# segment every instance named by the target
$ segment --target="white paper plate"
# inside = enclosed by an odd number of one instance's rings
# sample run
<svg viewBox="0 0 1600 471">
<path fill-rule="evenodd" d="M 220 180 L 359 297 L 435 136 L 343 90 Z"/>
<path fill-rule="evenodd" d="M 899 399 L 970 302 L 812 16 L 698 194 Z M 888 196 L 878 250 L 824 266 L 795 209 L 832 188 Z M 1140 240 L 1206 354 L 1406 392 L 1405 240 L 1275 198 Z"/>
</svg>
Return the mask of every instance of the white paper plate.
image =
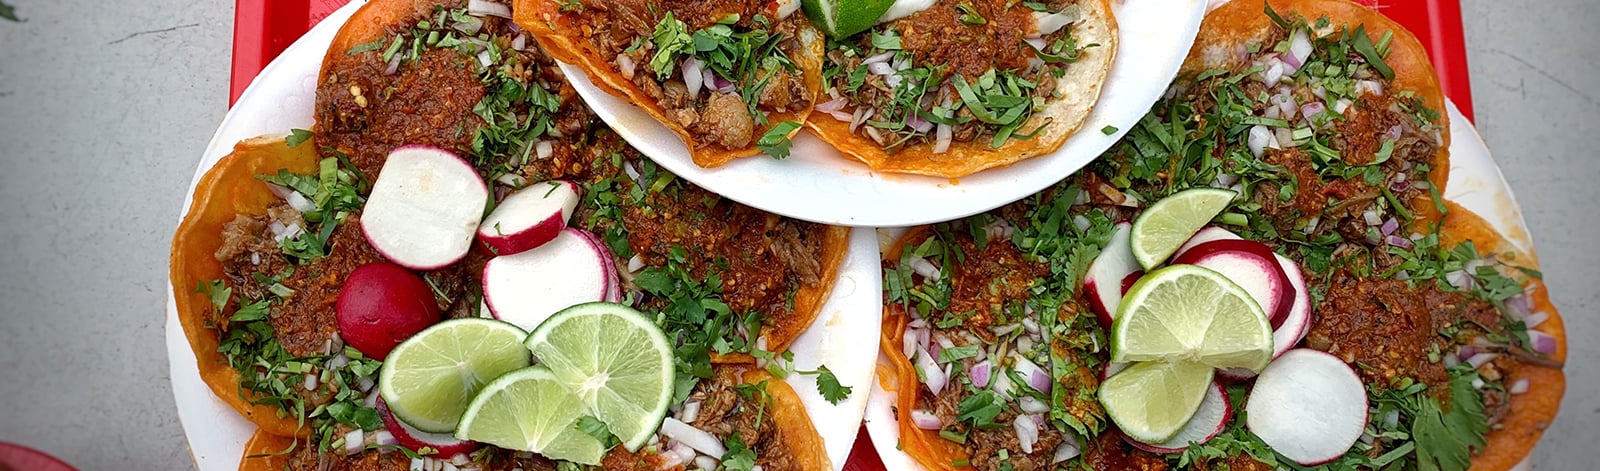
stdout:
<svg viewBox="0 0 1600 471">
<path fill-rule="evenodd" d="M 1453 103 L 1447 100 L 1447 109 L 1451 125 L 1450 170 L 1444 197 L 1481 216 L 1492 226 L 1526 254 L 1533 255 L 1533 245 L 1519 206 L 1485 144 L 1472 125 L 1460 112 Z M 878 454 L 889 471 L 915 470 L 924 469 L 897 447 L 899 437 L 897 420 L 893 411 L 895 397 L 884 390 L 874 381 L 865 419 L 867 429 Z"/>
<path fill-rule="evenodd" d="M 1131 128 L 1166 90 L 1193 42 L 1206 6 L 1205 0 L 1113 1 L 1119 32 L 1119 48 L 1100 100 L 1079 131 L 1058 152 L 958 179 L 875 173 L 804 131 L 795 138 L 790 158 L 781 161 L 761 156 L 738 159 L 714 170 L 695 166 L 682 139 L 643 111 L 594 87 L 577 67 L 563 65 L 564 71 L 591 108 L 634 146 L 669 170 L 703 187 L 753 207 L 804 220 L 848 226 L 905 226 L 949 220 L 992 209 L 1036 192 L 1055 183 L 1093 160 Z M 1108 136 L 1100 130 L 1112 125 L 1119 130 Z"/>
<path fill-rule="evenodd" d="M 859 359 L 876 358 L 881 314 L 881 280 L 876 238 L 872 230 L 858 229 L 851 233 L 850 250 L 842 265 L 834 290 L 813 325 L 791 345 L 797 368 L 812 369 L 826 364 L 845 386 L 854 387 L 854 395 L 837 405 L 830 405 L 817 394 L 814 378 L 794 375 L 787 381 L 799 393 L 836 468 L 842 468 L 858 431 L 875 365 Z M 309 128 L 312 124 L 316 80 L 324 54 L 336 33 L 363 2 L 354 2 L 336 11 L 283 52 L 281 56 L 265 68 L 228 113 L 214 135 L 185 194 L 184 214 L 191 203 L 195 182 L 231 150 L 237 141 L 264 134 L 283 133 L 295 128 Z M 199 376 L 196 360 L 179 323 L 169 284 L 166 323 L 166 339 L 173 393 L 195 463 L 200 470 L 236 470 L 246 443 L 257 428 L 216 397 Z"/>
</svg>

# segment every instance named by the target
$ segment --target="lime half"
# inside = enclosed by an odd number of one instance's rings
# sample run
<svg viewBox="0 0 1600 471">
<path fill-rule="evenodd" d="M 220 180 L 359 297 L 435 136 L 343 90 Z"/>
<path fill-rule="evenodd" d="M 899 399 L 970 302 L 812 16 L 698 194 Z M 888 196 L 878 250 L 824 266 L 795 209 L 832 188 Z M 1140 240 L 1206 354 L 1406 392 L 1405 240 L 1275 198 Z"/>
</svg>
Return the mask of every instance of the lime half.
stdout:
<svg viewBox="0 0 1600 471">
<path fill-rule="evenodd" d="M 1245 368 L 1259 372 L 1271 359 L 1273 351 L 1272 331 L 1264 312 L 1247 292 L 1217 272 L 1194 265 L 1175 265 L 1149 272 L 1135 284 L 1123 298 L 1111 330 L 1111 353 L 1113 362 L 1189 361 L 1215 368 Z"/>
<path fill-rule="evenodd" d="M 397 346 L 386 358 L 379 377 L 380 393 L 391 411 L 397 418 L 422 431 L 436 433 L 448 433 L 455 430 L 468 404 L 483 385 L 507 372 L 530 366 L 530 355 L 520 341 L 526 336 L 520 328 L 501 321 L 477 318 L 464 318 L 442 322 L 426 329 Z"/>
<path fill-rule="evenodd" d="M 675 370 L 671 345 L 661 330 L 642 314 L 626 306 L 610 303 L 588 303 L 571 307 L 556 313 L 539 325 L 526 340 L 527 349 L 589 408 L 589 413 L 606 425 L 628 450 L 636 451 L 647 441 L 663 420 L 673 393 Z"/>
<path fill-rule="evenodd" d="M 893 5 L 894 0 L 802 0 L 802 9 L 816 26 L 831 37 L 839 40 L 866 30 L 874 25 Z"/>
<path fill-rule="evenodd" d="M 1100 390 L 1100 400 L 1108 415 L 1126 435 L 1145 443 L 1162 443 L 1181 431 L 1198 409 L 1213 379 L 1214 369 L 1205 365 L 1181 360 L 1174 362 L 1157 361 L 1137 363 L 1103 381 Z"/>
<path fill-rule="evenodd" d="M 1135 257 L 1146 270 L 1156 267 L 1168 259 L 1187 241 L 1204 226 L 1224 210 L 1238 193 L 1230 190 L 1210 188 L 1195 188 L 1176 193 L 1160 200 L 1146 208 L 1133 222 L 1130 235 L 1131 248 Z"/>
<path fill-rule="evenodd" d="M 533 366 L 506 374 L 484 387 L 467 408 L 455 436 L 460 439 L 492 444 L 502 448 L 535 452 L 550 458 L 592 465 L 598 464 L 605 451 L 604 446 L 595 438 L 577 428 L 577 422 L 586 409 L 583 400 L 566 387 L 550 370 L 542 366 Z"/>
</svg>

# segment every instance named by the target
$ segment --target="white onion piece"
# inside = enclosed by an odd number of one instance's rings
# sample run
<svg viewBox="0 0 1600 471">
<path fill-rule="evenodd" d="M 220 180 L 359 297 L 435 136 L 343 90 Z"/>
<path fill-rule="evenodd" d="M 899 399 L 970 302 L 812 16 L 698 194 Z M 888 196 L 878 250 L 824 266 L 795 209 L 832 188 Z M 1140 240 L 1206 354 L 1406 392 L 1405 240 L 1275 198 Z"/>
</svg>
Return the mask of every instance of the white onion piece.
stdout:
<svg viewBox="0 0 1600 471">
<path fill-rule="evenodd" d="M 1260 159 L 1272 138 L 1272 131 L 1265 126 L 1259 125 L 1253 125 L 1248 132 L 1247 141 L 1247 146 L 1252 155 L 1256 158 Z M 1227 187 L 1227 184 L 1222 185 Z"/>
<path fill-rule="evenodd" d="M 935 126 L 935 143 L 932 150 L 934 154 L 942 154 L 947 152 L 951 143 L 953 133 L 951 125 L 940 123 Z"/>
<path fill-rule="evenodd" d="M 1019 445 L 1023 453 L 1032 453 L 1034 445 L 1038 440 L 1039 436 L 1038 425 L 1030 417 L 1023 415 L 1018 415 L 1012 425 L 1018 439 Z"/>
<path fill-rule="evenodd" d="M 477 58 L 479 62 L 483 67 L 487 68 L 493 66 L 492 58 L 489 51 L 485 50 L 477 53 Z"/>
<path fill-rule="evenodd" d="M 801 8 L 801 2 L 798 0 L 779 0 L 778 3 L 777 14 L 780 19 L 785 19 Z"/>
<path fill-rule="evenodd" d="M 297 211 L 305 213 L 317 210 L 316 204 L 297 191 L 290 191 L 287 197 L 284 198 L 287 204 Z"/>
<path fill-rule="evenodd" d="M 408 467 L 408 471 L 424 471 L 426 466 L 426 462 L 424 458 L 412 458 Z"/>
<path fill-rule="evenodd" d="M 553 141 L 545 140 L 536 143 L 535 150 L 537 159 L 542 160 L 549 158 L 553 155 Z"/>
<path fill-rule="evenodd" d="M 892 65 L 886 62 L 876 62 L 874 63 L 867 64 L 868 70 L 871 74 L 883 76 L 893 75 L 896 71 Z"/>
<path fill-rule="evenodd" d="M 833 112 L 842 110 L 847 103 L 847 99 L 840 97 L 842 98 L 836 98 L 826 102 L 820 103 L 815 106 L 815 110 L 826 112 Z"/>
<path fill-rule="evenodd" d="M 1527 393 L 1530 388 L 1530 384 L 1529 380 L 1525 378 L 1521 378 L 1512 383 L 1508 390 L 1509 393 L 1514 395 Z"/>
<path fill-rule="evenodd" d="M 914 425 L 920 429 L 927 430 L 938 430 L 942 428 L 942 420 L 931 412 L 919 409 L 910 411 L 911 419 Z"/>
<path fill-rule="evenodd" d="M 1549 314 L 1546 312 L 1537 312 L 1523 318 L 1523 321 L 1526 327 L 1530 329 L 1536 327 L 1544 322 L 1549 318 Z"/>
<path fill-rule="evenodd" d="M 702 430 L 695 428 L 676 419 L 669 417 L 662 422 L 659 432 L 662 435 L 678 441 L 701 453 L 705 454 L 720 460 L 726 450 L 721 441 L 711 434 Z"/>
<path fill-rule="evenodd" d="M 683 80 L 686 86 L 691 99 L 698 99 L 703 85 L 703 77 L 700 60 L 692 56 L 683 60 L 680 66 Z"/>
<path fill-rule="evenodd" d="M 858 108 L 854 111 L 850 126 L 850 130 L 853 134 L 861 125 L 872 117 L 875 111 L 864 106 Z"/>
<path fill-rule="evenodd" d="M 1355 92 L 1359 95 L 1366 94 L 1371 94 L 1379 96 L 1383 96 L 1383 84 L 1380 82 L 1372 80 L 1360 80 L 1355 83 L 1354 88 Z"/>
<path fill-rule="evenodd" d="M 1081 453 L 1079 446 L 1070 434 L 1064 434 L 1062 443 L 1056 451 L 1051 464 L 1057 464 L 1076 457 Z"/>
<path fill-rule="evenodd" d="M 511 43 L 511 49 L 518 51 L 524 51 L 526 48 L 526 43 L 527 39 L 526 34 L 520 34 L 514 38 Z"/>
<path fill-rule="evenodd" d="M 1074 5 L 1055 13 L 1035 12 L 1033 14 L 1036 24 L 1036 31 L 1028 37 L 1038 37 L 1051 34 L 1070 24 L 1077 22 L 1081 17 L 1081 13 L 1078 7 Z"/>
<path fill-rule="evenodd" d="M 485 0 L 468 0 L 467 11 L 469 15 L 478 16 L 495 16 L 510 19 L 512 15 L 511 9 L 505 5 Z"/>
<path fill-rule="evenodd" d="M 1285 63 L 1276 57 L 1271 57 L 1266 62 L 1260 76 L 1263 83 L 1270 87 L 1276 86 L 1285 75 Z"/>
<path fill-rule="evenodd" d="M 694 422 L 697 418 L 702 405 L 701 402 L 695 401 L 697 402 L 690 402 L 684 405 L 681 414 L 681 420 L 685 422 Z"/>
<path fill-rule="evenodd" d="M 304 381 L 302 386 L 308 391 L 313 391 L 317 389 L 318 385 L 318 375 L 313 372 L 304 373 Z"/>
<path fill-rule="evenodd" d="M 694 463 L 697 468 L 701 470 L 715 470 L 720 467 L 718 461 L 704 456 L 694 458 Z"/>
<path fill-rule="evenodd" d="M 1029 414 L 1038 414 L 1047 412 L 1051 409 L 1050 405 L 1031 396 L 1024 396 L 1019 401 L 1019 405 L 1020 409 Z"/>
<path fill-rule="evenodd" d="M 1275 142 L 1278 148 L 1293 148 L 1298 146 L 1292 136 L 1292 132 L 1287 128 L 1273 128 L 1274 137 L 1273 142 Z"/>
<path fill-rule="evenodd" d="M 1498 357 L 1498 354 L 1489 352 L 1484 352 L 1482 353 L 1477 353 L 1466 359 L 1465 362 L 1474 368 L 1478 368 Z"/>
<path fill-rule="evenodd" d="M 392 433 L 386 430 L 378 430 L 374 435 L 374 444 L 381 446 L 394 446 L 399 443 Z"/>
<path fill-rule="evenodd" d="M 1334 112 L 1343 116 L 1349 108 L 1354 103 L 1347 99 L 1341 98 L 1335 102 L 1333 109 Z"/>
<path fill-rule="evenodd" d="M 615 61 L 619 71 L 624 77 L 631 80 L 634 76 L 636 72 L 636 64 L 633 58 L 625 54 L 618 54 Z"/>
<path fill-rule="evenodd" d="M 909 263 L 914 273 L 923 277 L 929 280 L 936 280 L 940 279 L 940 269 L 925 259 L 920 257 L 911 257 Z"/>
<path fill-rule="evenodd" d="M 1380 215 L 1374 210 L 1367 210 L 1362 213 L 1363 218 L 1367 225 L 1372 226 L 1377 226 L 1381 225 L 1383 221 Z"/>
<path fill-rule="evenodd" d="M 637 272 L 645 266 L 641 256 L 638 254 L 636 254 L 628 260 L 627 265 L 629 272 Z"/>
<path fill-rule="evenodd" d="M 916 353 L 914 364 L 922 371 L 925 384 L 935 396 L 941 393 L 947 384 L 948 380 L 948 376 L 944 374 L 943 370 L 939 368 L 932 354 L 925 350 Z"/>
<path fill-rule="evenodd" d="M 902 352 L 907 359 L 914 358 L 917 352 L 923 347 L 922 340 L 925 336 L 925 330 L 921 329 L 912 328 L 906 330 L 902 339 Z"/>
<path fill-rule="evenodd" d="M 365 448 L 363 441 L 364 439 L 364 433 L 361 429 L 357 428 L 345 434 L 344 439 L 344 450 L 346 455 L 351 455 L 359 452 Z"/>
<path fill-rule="evenodd" d="M 926 133 L 933 130 L 933 124 L 926 120 L 915 114 L 912 114 L 907 117 L 907 125 L 911 127 L 920 133 Z"/>
<path fill-rule="evenodd" d="M 862 65 L 869 65 L 879 63 L 888 63 L 896 53 L 892 51 L 890 52 L 886 52 L 871 56 L 863 60 Z"/>
</svg>

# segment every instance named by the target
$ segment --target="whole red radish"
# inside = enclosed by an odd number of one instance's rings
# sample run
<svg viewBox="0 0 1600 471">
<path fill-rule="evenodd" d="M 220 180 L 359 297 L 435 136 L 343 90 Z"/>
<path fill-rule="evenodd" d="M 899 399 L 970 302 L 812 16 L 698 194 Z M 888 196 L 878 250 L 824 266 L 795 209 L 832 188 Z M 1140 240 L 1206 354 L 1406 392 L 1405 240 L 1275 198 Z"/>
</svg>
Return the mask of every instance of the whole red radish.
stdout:
<svg viewBox="0 0 1600 471">
<path fill-rule="evenodd" d="M 441 314 L 429 287 L 419 276 L 402 267 L 390 263 L 378 262 L 365 265 L 352 272 L 341 289 L 336 308 L 339 333 L 346 343 L 370 358 L 382 360 L 393 348 L 406 339 L 441 320 Z"/>
</svg>

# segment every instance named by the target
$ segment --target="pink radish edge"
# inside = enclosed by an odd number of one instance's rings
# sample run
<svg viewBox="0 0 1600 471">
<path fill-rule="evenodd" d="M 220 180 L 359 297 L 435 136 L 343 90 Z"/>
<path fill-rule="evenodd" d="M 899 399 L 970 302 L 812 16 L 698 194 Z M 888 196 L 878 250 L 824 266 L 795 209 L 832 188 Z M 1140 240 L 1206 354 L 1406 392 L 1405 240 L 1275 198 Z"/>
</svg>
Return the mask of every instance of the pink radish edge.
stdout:
<svg viewBox="0 0 1600 471">
<path fill-rule="evenodd" d="M 568 180 L 553 180 L 533 184 L 509 194 L 501 200 L 501 204 L 492 211 L 478 228 L 475 234 L 478 240 L 492 248 L 492 252 L 498 255 L 510 255 L 533 249 L 553 239 L 564 229 L 568 227 L 568 222 L 574 211 L 567 206 L 575 206 L 581 199 L 577 185 Z M 538 221 L 529 226 L 505 228 L 499 227 L 501 220 L 514 216 L 501 215 L 501 211 L 510 210 L 508 204 L 519 203 L 523 205 L 545 203 L 556 192 L 571 192 L 571 201 L 557 201 L 556 213 L 540 215 Z M 538 198 L 538 203 L 525 202 L 527 198 Z M 523 211 L 536 209 L 523 206 Z M 567 198 L 565 193 L 556 198 Z M 514 202 L 513 198 L 522 198 Z"/>
<path fill-rule="evenodd" d="M 1196 245 L 1182 255 L 1174 258 L 1173 264 L 1191 264 L 1211 269 L 1220 273 L 1246 290 L 1263 310 L 1273 328 L 1281 326 L 1295 302 L 1297 293 L 1271 248 L 1259 242 L 1243 240 L 1219 239 Z"/>
<path fill-rule="evenodd" d="M 601 256 L 606 270 L 606 302 L 619 303 L 622 299 L 620 278 L 615 256 L 599 236 L 586 230 L 568 227 L 568 229 L 576 232 L 584 237 Z"/>
<path fill-rule="evenodd" d="M 418 452 L 425 447 L 437 450 L 436 456 L 448 458 L 457 454 L 465 454 L 477 450 L 480 445 L 476 442 L 457 439 L 449 435 L 424 432 L 411 427 L 396 418 L 387 407 L 385 401 L 379 396 L 375 406 L 385 427 L 400 445 L 414 452 Z"/>
<path fill-rule="evenodd" d="M 1103 327 L 1109 328 L 1113 321 L 1125 288 L 1126 279 L 1135 273 L 1141 272 L 1141 267 L 1132 254 L 1130 240 L 1131 224 L 1125 222 L 1116 224 L 1116 231 L 1102 252 L 1091 263 L 1086 273 L 1084 287 L 1090 294 L 1090 308 L 1094 311 Z"/>
<path fill-rule="evenodd" d="M 1160 444 L 1146 444 L 1123 434 L 1123 439 L 1136 448 L 1156 454 L 1181 453 L 1189 447 L 1190 443 L 1203 444 L 1220 434 L 1233 415 L 1230 399 L 1223 385 L 1219 382 L 1213 381 L 1198 409 L 1185 427 L 1170 439 Z"/>
<path fill-rule="evenodd" d="M 1276 255 L 1278 262 L 1289 278 L 1291 286 L 1296 290 L 1296 301 L 1282 325 L 1274 330 L 1274 360 L 1293 348 L 1308 334 L 1312 324 L 1312 308 L 1310 294 L 1301 269 L 1291 260 L 1281 255 Z M 1218 370 L 1218 375 L 1228 380 L 1241 381 L 1255 377 L 1257 373 L 1241 368 Z"/>
<path fill-rule="evenodd" d="M 596 244 L 586 232 L 575 228 L 567 228 L 552 241 L 533 250 L 513 255 L 495 257 L 485 264 L 481 278 L 486 305 L 495 319 L 506 321 L 530 331 L 546 318 L 565 307 L 588 302 L 605 301 L 620 294 L 613 261 L 603 244 Z M 558 282 L 573 281 L 580 283 L 595 282 L 597 286 L 576 285 L 552 288 L 524 281 L 522 277 L 540 278 L 537 273 L 525 271 L 547 268 L 542 266 L 529 266 L 509 265 L 505 268 L 498 268 L 504 264 L 528 264 L 529 260 L 512 260 L 525 257 L 560 257 L 563 253 L 549 254 L 545 251 L 574 251 L 580 249 L 594 259 L 555 261 L 559 263 L 598 263 L 598 279 L 583 281 L 568 277 L 559 278 Z M 508 311 L 507 303 L 521 306 L 527 312 Z M 520 272 L 496 274 L 496 270 L 524 270 Z M 513 292 L 509 300 L 497 293 Z M 507 277 L 518 278 L 508 285 Z M 542 289 L 544 293 L 532 293 Z"/>
</svg>

